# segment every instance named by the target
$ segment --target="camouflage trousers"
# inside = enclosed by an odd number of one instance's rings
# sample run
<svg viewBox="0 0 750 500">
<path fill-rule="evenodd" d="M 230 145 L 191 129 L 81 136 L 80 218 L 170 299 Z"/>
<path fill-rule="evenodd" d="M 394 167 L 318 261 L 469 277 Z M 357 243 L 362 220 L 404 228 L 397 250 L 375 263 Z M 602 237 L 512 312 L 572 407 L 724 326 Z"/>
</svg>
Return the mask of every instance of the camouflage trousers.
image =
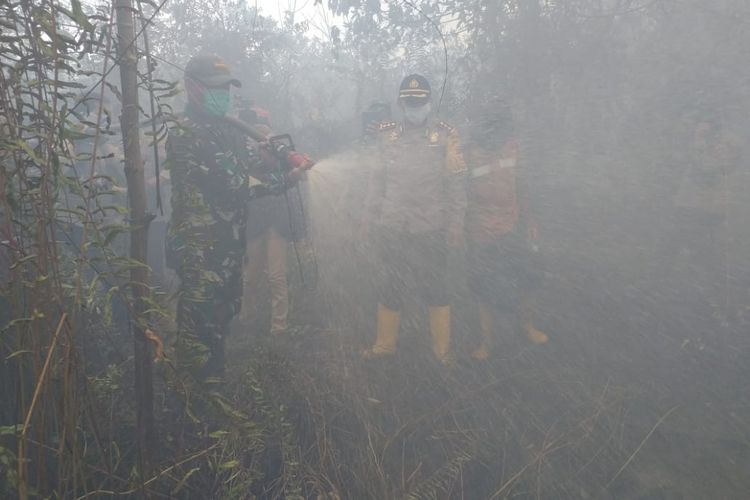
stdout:
<svg viewBox="0 0 750 500">
<path fill-rule="evenodd" d="M 207 241 L 194 238 L 194 242 L 186 244 L 180 252 L 180 265 L 177 271 L 181 282 L 178 294 L 177 321 L 178 331 L 176 346 L 179 365 L 193 373 L 197 377 L 203 379 L 214 376 L 222 376 L 224 369 L 224 348 L 225 340 L 229 333 L 231 320 L 240 310 L 242 291 L 242 242 L 231 240 L 215 240 L 211 243 Z"/>
</svg>

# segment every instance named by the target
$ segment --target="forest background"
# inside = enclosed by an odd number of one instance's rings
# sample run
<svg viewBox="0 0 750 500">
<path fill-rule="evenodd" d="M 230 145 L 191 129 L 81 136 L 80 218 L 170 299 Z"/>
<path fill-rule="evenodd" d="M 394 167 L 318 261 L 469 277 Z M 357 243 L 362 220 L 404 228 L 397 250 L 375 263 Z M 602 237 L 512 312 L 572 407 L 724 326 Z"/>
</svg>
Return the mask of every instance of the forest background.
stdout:
<svg viewBox="0 0 750 500">
<path fill-rule="evenodd" d="M 750 237 L 747 197 L 732 216 L 726 248 L 728 320 L 726 350 L 705 351 L 694 337 L 656 335 L 660 297 L 649 296 L 648 269 L 638 264 L 652 257 L 685 165 L 682 156 L 694 121 L 704 115 L 720 119 L 745 144 L 748 138 L 750 7 L 744 0 L 410 0 L 315 0 L 310 19 L 290 10 L 273 18 L 249 0 L 119 0 L 113 3 L 72 0 L 5 0 L 0 9 L 0 402 L 0 496 L 26 498 L 456 498 L 648 498 L 675 498 L 704 487 L 702 498 L 730 498 L 747 488 L 748 402 L 741 390 L 748 347 L 746 337 L 747 265 Z M 410 377 L 406 361 L 394 367 L 403 390 L 394 394 L 387 372 L 358 364 L 355 353 L 369 338 L 356 319 L 295 347 L 258 342 L 239 348 L 226 387 L 195 385 L 172 364 L 169 289 L 148 268 L 150 254 L 134 256 L 127 246 L 168 215 L 162 148 L 173 118 L 182 109 L 181 72 L 189 57 L 202 51 L 220 54 L 244 83 L 238 95 L 270 110 L 276 129 L 292 132 L 301 149 L 323 159 L 349 151 L 359 138 L 360 114 L 373 101 L 392 102 L 402 76 L 418 71 L 432 80 L 441 116 L 461 129 L 476 117 L 487 97 L 500 93 L 512 103 L 538 195 L 538 209 L 549 256 L 547 294 L 556 305 L 547 322 L 566 339 L 546 351 L 522 352 L 491 374 L 442 374 L 427 364 L 422 377 Z M 136 120 L 145 167 L 126 170 L 120 117 L 127 91 L 139 98 Z M 141 182 L 142 217 L 133 217 L 133 190 L 131 182 Z M 668 439 L 652 440 L 680 415 Z M 122 87 L 127 77 L 138 86 L 135 93 Z M 122 38 L 129 22 L 135 39 Z M 738 183 L 737 195 L 750 192 Z"/>
</svg>

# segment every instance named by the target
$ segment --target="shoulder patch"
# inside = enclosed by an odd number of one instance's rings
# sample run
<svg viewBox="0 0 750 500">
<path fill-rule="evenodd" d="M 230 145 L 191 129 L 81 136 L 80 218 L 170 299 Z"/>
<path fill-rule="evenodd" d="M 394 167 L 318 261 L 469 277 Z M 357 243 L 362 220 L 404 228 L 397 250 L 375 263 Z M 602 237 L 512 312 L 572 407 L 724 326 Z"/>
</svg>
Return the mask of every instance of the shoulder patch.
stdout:
<svg viewBox="0 0 750 500">
<path fill-rule="evenodd" d="M 498 161 L 498 165 L 500 169 L 514 168 L 517 166 L 517 162 L 515 157 L 508 157 L 506 158 L 500 158 Z"/>
<path fill-rule="evenodd" d="M 398 126 L 396 122 L 380 122 L 380 123 L 376 125 L 377 130 L 383 132 L 381 131 L 386 131 L 394 129 Z"/>
<path fill-rule="evenodd" d="M 444 130 L 451 134 L 457 132 L 456 128 L 446 122 L 442 121 L 439 121 L 438 124 L 439 127 Z"/>
</svg>

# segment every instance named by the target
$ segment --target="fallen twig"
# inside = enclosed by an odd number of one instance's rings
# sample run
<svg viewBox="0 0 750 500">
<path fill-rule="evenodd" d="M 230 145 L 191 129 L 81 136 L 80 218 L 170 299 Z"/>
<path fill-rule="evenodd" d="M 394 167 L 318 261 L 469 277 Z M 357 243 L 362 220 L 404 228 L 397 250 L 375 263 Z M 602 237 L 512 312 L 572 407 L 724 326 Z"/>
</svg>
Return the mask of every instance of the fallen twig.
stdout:
<svg viewBox="0 0 750 500">
<path fill-rule="evenodd" d="M 63 313 L 58 323 L 57 327 L 50 344 L 42 371 L 37 382 L 29 408 L 27 412 L 19 439 L 18 456 L 17 460 L 18 466 L 19 497 L 23 499 L 27 498 L 26 483 L 26 473 L 25 444 L 29 427 L 42 387 L 44 384 L 54 350 L 60 333 L 67 317 L 67 313 Z"/>
<path fill-rule="evenodd" d="M 655 431 L 661 423 L 663 423 L 669 415 L 677 409 L 679 405 L 673 407 L 669 410 L 661 417 L 647 434 L 635 450 L 617 472 L 607 484 L 604 489 L 607 489 L 614 482 L 630 463 L 641 449 L 645 443 Z"/>
<path fill-rule="evenodd" d="M 173 470 L 191 461 L 204 455 L 219 446 L 219 443 L 216 443 L 211 446 L 186 458 L 179 462 L 163 470 L 159 473 L 143 483 L 142 486 L 147 486 Z M 118 492 L 106 490 L 99 490 L 90 492 L 77 498 L 77 500 L 83 500 L 90 497 L 98 495 L 123 496 L 131 495 L 139 491 L 142 485 L 137 486 L 139 487 L 122 492 Z"/>
</svg>

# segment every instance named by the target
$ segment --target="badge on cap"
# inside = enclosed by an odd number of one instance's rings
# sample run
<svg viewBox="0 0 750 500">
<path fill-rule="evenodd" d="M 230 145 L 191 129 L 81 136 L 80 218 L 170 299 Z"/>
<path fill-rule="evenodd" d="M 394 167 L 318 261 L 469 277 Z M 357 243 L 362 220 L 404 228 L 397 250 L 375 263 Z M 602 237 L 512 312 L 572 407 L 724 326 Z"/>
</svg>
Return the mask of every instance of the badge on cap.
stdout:
<svg viewBox="0 0 750 500">
<path fill-rule="evenodd" d="M 418 89 L 419 87 L 419 83 L 417 79 L 412 79 L 409 85 L 410 88 L 413 89 Z"/>
</svg>

